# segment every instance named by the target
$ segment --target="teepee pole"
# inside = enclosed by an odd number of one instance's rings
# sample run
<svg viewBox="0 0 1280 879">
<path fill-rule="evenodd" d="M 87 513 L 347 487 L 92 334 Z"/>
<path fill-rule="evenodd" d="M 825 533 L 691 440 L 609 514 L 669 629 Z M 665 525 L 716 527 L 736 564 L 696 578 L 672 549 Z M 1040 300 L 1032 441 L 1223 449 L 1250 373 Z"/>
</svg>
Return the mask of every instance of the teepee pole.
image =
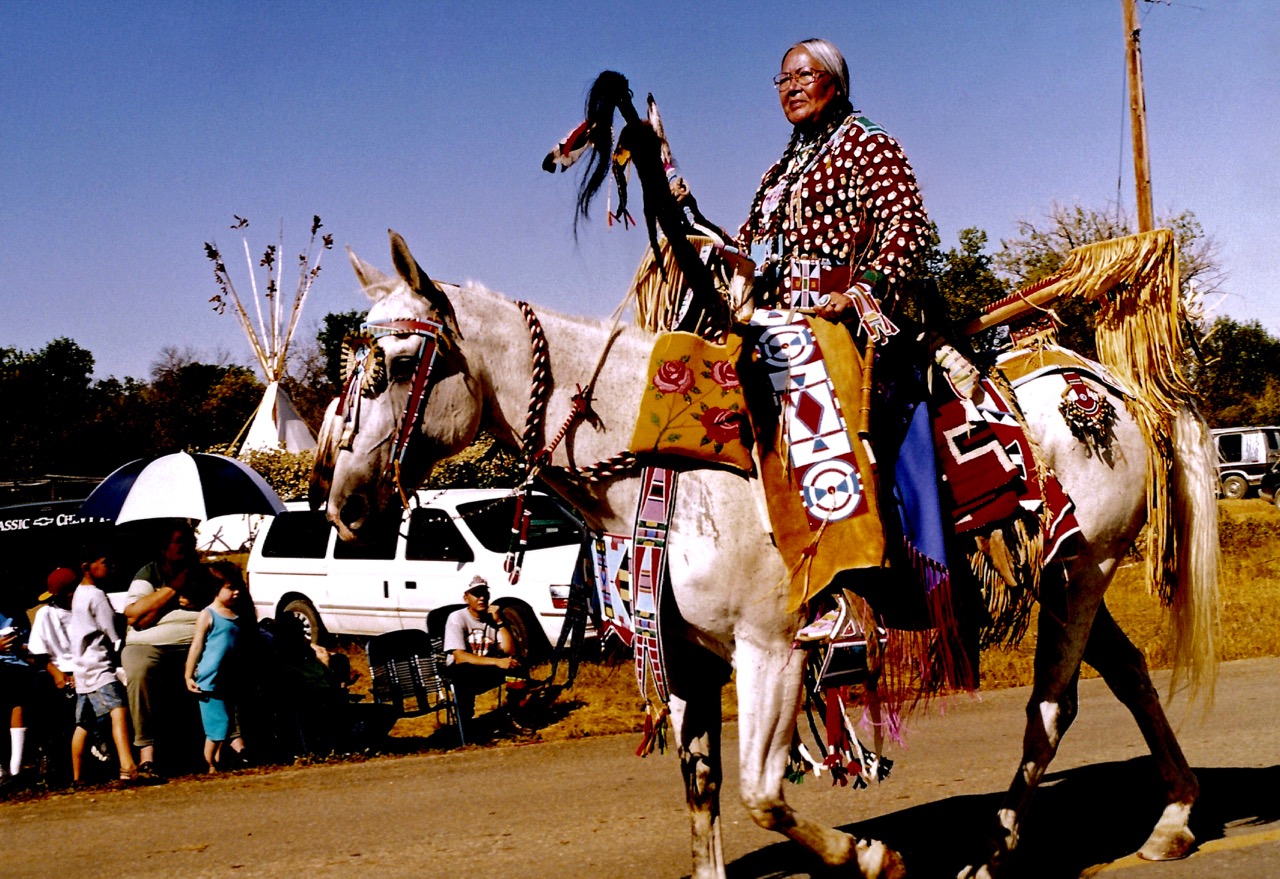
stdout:
<svg viewBox="0 0 1280 879">
<path fill-rule="evenodd" d="M 258 322 L 259 332 L 255 339 L 254 347 L 258 354 L 260 363 L 266 373 L 268 366 L 261 346 L 257 341 L 267 339 L 265 324 L 263 318 L 258 288 L 253 263 L 246 236 L 242 236 L 242 240 L 244 249 Z"/>
</svg>

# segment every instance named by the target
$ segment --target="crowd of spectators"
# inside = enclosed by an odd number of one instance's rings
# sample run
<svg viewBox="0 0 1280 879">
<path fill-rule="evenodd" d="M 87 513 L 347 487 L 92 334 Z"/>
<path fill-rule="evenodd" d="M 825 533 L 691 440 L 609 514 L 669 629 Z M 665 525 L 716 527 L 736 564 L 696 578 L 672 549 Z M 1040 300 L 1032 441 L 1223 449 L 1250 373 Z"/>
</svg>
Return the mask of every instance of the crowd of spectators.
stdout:
<svg viewBox="0 0 1280 879">
<path fill-rule="evenodd" d="M 111 554 L 100 546 L 83 549 L 75 565 L 52 570 L 34 616 L 12 608 L 0 610 L 0 709 L 10 722 L 7 742 L 0 736 L 0 789 L 40 783 L 51 788 L 115 781 L 120 784 L 161 783 L 167 775 L 239 768 L 258 762 L 291 761 L 294 757 L 365 749 L 392 725 L 353 717 L 354 707 L 346 691 L 352 672 L 345 656 L 314 645 L 293 616 L 258 621 L 241 569 L 227 560 L 204 564 L 197 553 L 193 528 L 181 521 L 166 533 L 155 561 L 140 569 L 129 584 L 122 615 L 115 612 L 99 587 L 111 568 Z"/>
</svg>

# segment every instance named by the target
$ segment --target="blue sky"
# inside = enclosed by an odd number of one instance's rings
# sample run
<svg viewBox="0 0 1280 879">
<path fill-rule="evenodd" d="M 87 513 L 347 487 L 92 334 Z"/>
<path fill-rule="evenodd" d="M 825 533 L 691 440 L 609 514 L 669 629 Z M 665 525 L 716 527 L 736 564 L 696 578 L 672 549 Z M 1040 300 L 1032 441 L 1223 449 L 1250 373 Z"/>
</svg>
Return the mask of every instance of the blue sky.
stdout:
<svg viewBox="0 0 1280 879">
<path fill-rule="evenodd" d="M 643 233 L 592 222 L 573 240 L 572 212 L 576 175 L 547 175 L 538 167 L 544 153 L 580 119 L 586 88 L 603 68 L 627 74 L 639 99 L 656 94 L 677 160 L 710 218 L 736 228 L 764 170 L 783 148 L 789 131 L 770 81 L 788 44 L 814 35 L 834 40 L 850 60 L 855 104 L 900 139 L 920 179 L 927 207 L 949 247 L 966 225 L 986 229 L 994 243 L 1014 235 L 1018 218 L 1041 220 L 1053 203 L 1132 209 L 1120 0 L 961 0 L 606 4 L 472 3 L 16 2 L 6 4 L 0 36 L 0 344 L 30 350 L 65 335 L 94 352 L 98 375 L 146 376 L 163 346 L 189 349 L 201 358 L 251 363 L 251 353 L 230 315 L 216 316 L 206 300 L 216 292 L 202 244 L 214 239 L 228 256 L 242 246 L 231 215 L 248 216 L 254 254 L 284 231 L 286 256 L 300 251 L 313 213 L 336 238 L 304 314 L 300 335 L 311 337 L 324 313 L 366 307 L 341 247 L 388 268 L 387 227 L 402 233 L 427 271 L 444 281 L 476 280 L 512 296 L 567 312 L 608 315 L 621 298 L 645 245 Z M 1220 244 L 1227 294 L 1217 310 L 1280 334 L 1280 173 L 1280 5 L 1267 0 L 1139 1 L 1156 213 L 1192 210 Z M 240 287 L 247 286 L 247 268 L 239 260 L 228 264 Z"/>
</svg>

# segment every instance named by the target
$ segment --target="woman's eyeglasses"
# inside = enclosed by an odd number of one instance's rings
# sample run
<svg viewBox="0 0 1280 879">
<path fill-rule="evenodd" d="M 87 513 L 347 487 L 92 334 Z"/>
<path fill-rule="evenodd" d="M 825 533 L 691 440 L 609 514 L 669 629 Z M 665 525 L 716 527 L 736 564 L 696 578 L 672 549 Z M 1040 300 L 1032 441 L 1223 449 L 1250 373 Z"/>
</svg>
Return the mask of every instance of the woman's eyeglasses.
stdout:
<svg viewBox="0 0 1280 879">
<path fill-rule="evenodd" d="M 827 71 L 808 69 L 804 69 L 794 72 L 781 72 L 772 79 L 776 88 L 781 91 L 789 88 L 792 81 L 802 87 L 809 87 L 820 75 L 825 75 Z"/>
</svg>

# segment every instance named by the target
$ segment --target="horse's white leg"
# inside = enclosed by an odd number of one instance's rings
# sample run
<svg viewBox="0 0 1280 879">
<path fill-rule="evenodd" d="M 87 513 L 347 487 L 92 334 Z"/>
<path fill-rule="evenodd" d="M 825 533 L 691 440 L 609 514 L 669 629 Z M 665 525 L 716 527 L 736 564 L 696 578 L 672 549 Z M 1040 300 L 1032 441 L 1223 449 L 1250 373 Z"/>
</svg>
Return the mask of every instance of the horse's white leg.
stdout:
<svg viewBox="0 0 1280 879">
<path fill-rule="evenodd" d="M 1188 764 L 1160 703 L 1158 694 L 1150 679 L 1145 659 L 1116 623 L 1104 604 L 1098 612 L 1084 655 L 1084 661 L 1097 670 L 1115 695 L 1132 713 L 1155 760 L 1167 793 L 1167 805 L 1152 833 L 1137 854 L 1149 860 L 1167 860 L 1185 857 L 1194 845 L 1194 837 L 1187 825 L 1191 807 L 1199 793 L 1198 781 Z"/>
<path fill-rule="evenodd" d="M 1017 845 L 1021 823 L 1033 793 L 1055 755 L 1061 739 L 1075 718 L 1077 711 L 1077 682 L 1086 642 L 1103 595 L 1114 571 L 1115 559 L 1098 562 L 1081 558 L 1073 565 L 1066 603 L 1059 603 L 1056 613 L 1051 602 L 1042 597 L 1038 623 L 1032 695 L 1028 703 L 1022 760 L 997 817 L 998 826 L 993 835 L 987 863 L 960 871 L 960 879 L 988 879 L 996 874 Z M 1046 577 L 1041 587 L 1046 590 L 1063 589 L 1062 580 Z M 1059 615 L 1065 605 L 1065 615 Z"/>
<path fill-rule="evenodd" d="M 789 640 L 779 640 L 764 647 L 740 636 L 735 647 L 739 716 L 741 797 L 753 820 L 761 827 L 779 832 L 815 853 L 826 865 L 837 866 L 854 862 L 865 879 L 897 879 L 905 874 L 900 856 L 877 841 L 857 841 L 849 834 L 811 822 L 797 815 L 786 802 L 782 793 L 787 759 L 799 708 L 802 684 L 803 654 L 791 650 Z"/>
<path fill-rule="evenodd" d="M 720 821 L 719 793 L 722 780 L 720 687 L 716 685 L 704 688 L 701 692 L 690 693 L 688 699 L 672 696 L 670 703 L 673 731 L 676 739 L 691 820 L 693 869 L 691 879 L 723 879 L 725 872 Z"/>
</svg>

